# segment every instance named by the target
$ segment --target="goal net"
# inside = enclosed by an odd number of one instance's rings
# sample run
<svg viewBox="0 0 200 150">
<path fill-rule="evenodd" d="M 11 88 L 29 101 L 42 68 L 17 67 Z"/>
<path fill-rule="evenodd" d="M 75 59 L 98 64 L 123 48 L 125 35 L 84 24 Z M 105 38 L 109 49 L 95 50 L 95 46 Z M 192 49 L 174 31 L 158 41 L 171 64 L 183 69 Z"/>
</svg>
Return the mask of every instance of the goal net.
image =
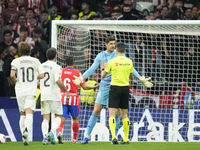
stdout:
<svg viewBox="0 0 200 150">
<path fill-rule="evenodd" d="M 57 48 L 58 56 L 57 63 L 65 68 L 65 57 L 68 55 L 73 55 L 75 60 L 75 68 L 84 73 L 92 64 L 97 54 L 106 49 L 105 44 L 105 38 L 108 36 L 114 36 L 117 42 L 124 42 L 126 46 L 126 57 L 129 57 L 133 62 L 134 68 L 138 71 L 141 76 L 150 77 L 154 87 L 150 89 L 146 88 L 134 77 L 130 80 L 130 92 L 128 116 L 130 120 L 130 124 L 129 141 L 158 141 L 162 142 L 167 141 L 200 141 L 200 108 L 200 64 L 199 54 L 200 48 L 200 27 L 199 22 L 193 21 L 70 21 L 52 21 L 52 46 Z M 92 132 L 91 137 L 91 141 L 111 141 L 111 136 L 108 119 L 110 117 L 106 106 L 100 113 L 97 123 Z M 80 127 L 78 137 L 78 141 L 83 140 L 88 121 L 93 110 L 93 102 L 85 100 L 81 100 L 79 119 Z M 72 119 L 68 118 L 65 123 L 63 133 L 64 137 L 64 141 L 71 141 L 73 135 L 72 126 Z M 95 80 L 100 83 L 100 68 L 98 68 L 88 80 Z M 120 121 L 120 128 L 118 132 L 118 140 L 123 139 L 123 130 L 122 121 Z M 80 96 L 83 96 L 81 92 L 79 91 Z"/>
</svg>

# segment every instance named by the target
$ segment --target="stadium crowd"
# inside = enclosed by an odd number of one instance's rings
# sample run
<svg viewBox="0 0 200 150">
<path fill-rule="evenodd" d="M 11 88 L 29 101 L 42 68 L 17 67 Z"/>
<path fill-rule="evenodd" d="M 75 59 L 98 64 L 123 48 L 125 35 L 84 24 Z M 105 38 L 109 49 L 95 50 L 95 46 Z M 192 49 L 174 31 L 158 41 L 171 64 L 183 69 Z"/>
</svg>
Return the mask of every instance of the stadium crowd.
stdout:
<svg viewBox="0 0 200 150">
<path fill-rule="evenodd" d="M 14 88 L 14 84 L 10 78 L 11 61 L 18 57 L 18 45 L 21 41 L 30 43 L 32 48 L 31 56 L 39 59 L 41 63 L 46 62 L 46 51 L 50 46 L 50 29 L 51 19 L 54 20 L 200 20 L 200 4 L 199 0 L 105 0 L 24 0 L 0 0 L 0 83 L 0 96 L 15 96 Z M 199 91 L 200 77 L 199 58 L 200 37 L 196 36 L 160 35 L 127 33 L 120 33 L 116 34 L 122 39 L 126 39 L 125 34 L 129 39 L 128 41 L 124 40 L 126 47 L 127 56 L 133 60 L 134 66 L 138 72 L 142 74 L 143 52 L 145 49 L 145 66 L 148 66 L 145 71 L 147 76 L 152 76 L 154 81 L 161 83 L 164 85 L 168 82 L 186 82 Z M 107 34 L 112 34 L 105 31 L 95 31 L 92 33 L 96 36 L 91 37 L 96 39 L 91 39 L 92 43 L 88 43 L 94 45 L 91 49 L 83 49 L 82 53 L 83 59 L 95 58 L 97 53 L 93 50 L 101 43 L 103 43 Z M 66 50 L 66 39 L 63 44 L 61 55 L 64 56 L 70 51 L 80 51 L 75 47 L 81 45 L 72 45 L 77 42 L 73 42 L 67 41 L 69 45 L 71 44 L 74 49 Z M 148 9 L 139 7 L 139 2 L 144 2 Z M 73 37 L 79 44 L 80 37 L 76 39 L 76 33 Z M 105 50 L 105 46 L 103 45 L 97 50 Z M 60 46 L 63 41 L 59 41 Z M 133 42 L 129 42 L 131 38 Z M 138 89 L 141 86 L 137 85 Z M 77 55 L 75 52 L 73 55 Z"/>
</svg>

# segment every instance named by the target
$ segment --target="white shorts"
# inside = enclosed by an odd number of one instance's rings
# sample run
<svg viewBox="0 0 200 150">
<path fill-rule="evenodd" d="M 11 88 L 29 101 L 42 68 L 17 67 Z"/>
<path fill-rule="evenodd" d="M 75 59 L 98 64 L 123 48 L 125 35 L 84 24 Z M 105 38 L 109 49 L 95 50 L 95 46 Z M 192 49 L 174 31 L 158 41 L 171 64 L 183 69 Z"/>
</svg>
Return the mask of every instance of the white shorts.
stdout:
<svg viewBox="0 0 200 150">
<path fill-rule="evenodd" d="M 41 114 L 50 114 L 50 112 L 58 115 L 62 115 L 63 113 L 62 105 L 61 101 L 56 101 L 48 100 L 46 101 L 41 101 Z"/>
<path fill-rule="evenodd" d="M 20 112 L 26 112 L 24 111 L 28 108 L 30 108 L 34 111 L 35 111 L 36 105 L 36 96 L 32 96 L 28 95 L 30 96 L 17 96 L 17 101 Z"/>
</svg>

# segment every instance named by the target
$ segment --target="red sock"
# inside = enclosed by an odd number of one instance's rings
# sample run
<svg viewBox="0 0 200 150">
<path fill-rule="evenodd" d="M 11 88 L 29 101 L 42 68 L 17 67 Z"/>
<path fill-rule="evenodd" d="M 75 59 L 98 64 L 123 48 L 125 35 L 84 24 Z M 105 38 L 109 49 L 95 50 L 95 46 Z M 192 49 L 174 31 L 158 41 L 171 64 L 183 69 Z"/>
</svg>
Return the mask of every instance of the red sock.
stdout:
<svg viewBox="0 0 200 150">
<path fill-rule="evenodd" d="M 75 139 L 76 141 L 78 133 L 79 129 L 79 123 L 73 123 L 72 127 L 73 131 L 73 139 Z"/>
<path fill-rule="evenodd" d="M 62 120 L 58 129 L 58 133 L 62 133 L 63 128 L 64 124 L 64 122 Z"/>
</svg>

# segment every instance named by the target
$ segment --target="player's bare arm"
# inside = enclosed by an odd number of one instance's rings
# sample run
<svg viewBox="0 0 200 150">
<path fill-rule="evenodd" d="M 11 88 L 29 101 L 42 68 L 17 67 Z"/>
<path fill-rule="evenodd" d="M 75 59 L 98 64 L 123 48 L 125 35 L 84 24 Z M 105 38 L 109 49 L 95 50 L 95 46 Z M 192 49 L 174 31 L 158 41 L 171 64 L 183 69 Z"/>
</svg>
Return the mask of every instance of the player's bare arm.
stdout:
<svg viewBox="0 0 200 150">
<path fill-rule="evenodd" d="M 64 91 L 67 98 L 68 100 L 70 97 L 70 95 L 67 89 L 61 80 L 57 80 L 59 81 L 56 81 L 56 83 L 62 91 Z"/>
<path fill-rule="evenodd" d="M 15 75 L 16 73 L 16 71 L 15 70 L 11 70 L 10 76 L 13 82 L 16 84 L 17 80 Z"/>
<path fill-rule="evenodd" d="M 37 79 L 43 79 L 44 77 L 44 73 L 40 74 L 37 76 Z"/>
</svg>

